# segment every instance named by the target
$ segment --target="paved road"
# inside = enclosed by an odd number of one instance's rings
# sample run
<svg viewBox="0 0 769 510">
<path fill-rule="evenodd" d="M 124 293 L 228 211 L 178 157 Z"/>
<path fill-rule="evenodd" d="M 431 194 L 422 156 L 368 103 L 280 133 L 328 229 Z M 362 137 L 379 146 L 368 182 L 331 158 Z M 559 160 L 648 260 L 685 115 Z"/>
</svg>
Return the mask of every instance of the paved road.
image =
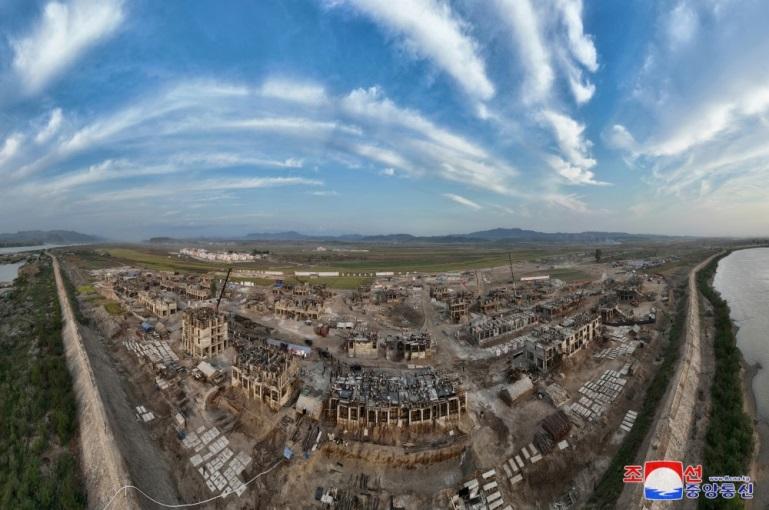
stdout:
<svg viewBox="0 0 769 510">
<path fill-rule="evenodd" d="M 73 314 L 60 271 L 58 260 L 52 256 L 56 282 L 63 321 L 63 339 L 68 367 L 73 377 L 78 409 L 81 463 L 88 499 L 88 508 L 100 509 L 111 499 L 116 489 L 130 482 L 127 469 L 117 445 L 98 390 L 92 368 Z M 111 508 L 124 509 L 137 508 L 138 504 L 133 493 L 116 499 Z"/>
</svg>

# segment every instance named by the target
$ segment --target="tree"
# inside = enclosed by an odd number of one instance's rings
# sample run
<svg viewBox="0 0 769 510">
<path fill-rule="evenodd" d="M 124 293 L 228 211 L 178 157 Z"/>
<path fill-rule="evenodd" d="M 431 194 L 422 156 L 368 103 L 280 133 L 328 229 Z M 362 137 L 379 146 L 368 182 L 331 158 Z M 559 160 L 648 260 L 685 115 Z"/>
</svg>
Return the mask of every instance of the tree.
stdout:
<svg viewBox="0 0 769 510">
<path fill-rule="evenodd" d="M 601 262 L 602 254 L 602 250 L 599 248 L 595 250 L 595 258 L 596 262 Z"/>
</svg>

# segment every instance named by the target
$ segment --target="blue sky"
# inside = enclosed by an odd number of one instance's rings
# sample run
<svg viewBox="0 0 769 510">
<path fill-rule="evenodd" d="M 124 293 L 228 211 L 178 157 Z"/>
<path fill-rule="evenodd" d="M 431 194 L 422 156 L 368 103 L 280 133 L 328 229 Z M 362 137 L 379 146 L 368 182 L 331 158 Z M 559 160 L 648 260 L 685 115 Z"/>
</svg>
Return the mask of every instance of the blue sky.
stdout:
<svg viewBox="0 0 769 510">
<path fill-rule="evenodd" d="M 769 31 L 769 3 L 757 0 L 583 1 L 577 0 L 490 0 L 485 2 L 426 0 L 313 0 L 202 2 L 127 0 L 0 1 L 0 230 L 70 228 L 115 238 L 137 239 L 152 235 L 234 235 L 258 231 L 298 230 L 309 233 L 454 233 L 503 226 L 555 231 L 605 230 L 702 235 L 769 235 Z"/>
</svg>

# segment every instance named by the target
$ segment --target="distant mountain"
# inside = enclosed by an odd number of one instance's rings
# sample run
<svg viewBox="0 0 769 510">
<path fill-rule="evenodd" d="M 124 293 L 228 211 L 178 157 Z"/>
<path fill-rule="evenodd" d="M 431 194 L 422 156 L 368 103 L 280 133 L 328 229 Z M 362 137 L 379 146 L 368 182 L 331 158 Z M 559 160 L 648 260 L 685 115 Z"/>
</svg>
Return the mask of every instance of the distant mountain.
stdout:
<svg viewBox="0 0 769 510">
<path fill-rule="evenodd" d="M 102 238 L 73 231 L 60 230 L 42 231 L 36 230 L 34 231 L 21 231 L 14 233 L 0 233 L 0 244 L 11 245 L 32 245 L 55 244 L 71 244 L 90 243 L 103 241 Z"/>
<path fill-rule="evenodd" d="M 294 231 L 286 231 L 288 232 L 270 233 L 262 233 L 248 234 L 244 237 L 248 239 L 252 239 L 268 241 L 297 241 L 310 240 L 331 239 L 331 237 L 305 235 Z"/>
<path fill-rule="evenodd" d="M 663 236 L 639 234 L 631 234 L 620 232 L 597 232 L 593 231 L 574 233 L 547 233 L 516 228 L 497 228 L 495 229 L 470 233 L 463 236 L 465 238 L 489 241 L 548 242 L 567 243 L 571 242 L 586 243 L 611 243 L 635 241 L 641 240 L 670 239 L 670 236 Z"/>
<path fill-rule="evenodd" d="M 498 228 L 464 234 L 454 234 L 439 236 L 416 236 L 409 234 L 369 235 L 352 234 L 335 236 L 315 235 L 306 235 L 294 231 L 274 233 L 252 233 L 245 236 L 248 240 L 271 241 L 345 242 L 361 242 L 391 244 L 432 243 L 448 244 L 454 243 L 563 243 L 614 244 L 637 241 L 662 240 L 676 239 L 677 237 L 617 232 L 548 233 L 517 228 Z"/>
</svg>

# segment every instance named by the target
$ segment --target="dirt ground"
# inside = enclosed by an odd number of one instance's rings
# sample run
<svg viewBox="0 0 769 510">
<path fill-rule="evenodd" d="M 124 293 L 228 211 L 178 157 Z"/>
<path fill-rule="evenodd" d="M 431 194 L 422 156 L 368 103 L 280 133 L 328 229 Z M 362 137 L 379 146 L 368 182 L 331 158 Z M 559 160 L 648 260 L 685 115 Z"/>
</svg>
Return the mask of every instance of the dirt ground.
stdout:
<svg viewBox="0 0 769 510">
<path fill-rule="evenodd" d="M 448 493 L 481 470 L 500 467 L 501 463 L 531 442 L 541 420 L 556 410 L 549 402 L 531 393 L 509 407 L 499 397 L 499 390 L 508 384 L 506 377 L 512 362 L 511 355 L 499 355 L 491 349 L 481 349 L 455 337 L 459 326 L 444 322 L 426 290 L 410 295 L 406 303 L 415 312 L 408 320 L 421 321 L 434 339 L 435 353 L 428 363 L 438 369 L 459 374 L 468 393 L 469 415 L 462 427 L 464 449 L 445 454 L 448 458 L 429 459 L 431 451 L 414 456 L 412 461 L 391 447 L 356 440 L 339 445 L 327 443 L 308 457 L 296 456 L 253 484 L 242 498 L 230 498 L 209 504 L 208 508 L 318 508 L 314 498 L 317 487 L 340 489 L 365 502 L 363 508 L 387 508 L 393 496 L 402 496 L 410 508 L 446 508 Z M 89 355 L 98 360 L 100 384 L 108 385 L 106 394 L 115 395 L 116 402 L 108 404 L 116 428 L 121 427 L 120 450 L 131 453 L 129 469 L 140 483 L 173 501 L 193 502 L 211 497 L 199 474 L 195 471 L 173 430 L 172 416 L 176 409 L 168 396 L 156 388 L 153 374 L 121 345 L 126 328 L 107 328 L 110 332 L 123 331 L 115 340 L 102 341 L 94 331 L 88 333 Z M 623 438 L 618 426 L 627 409 L 638 409 L 659 345 L 656 341 L 633 356 L 638 368 L 617 402 L 599 422 L 571 432 L 572 448 L 549 455 L 527 473 L 526 483 L 510 488 L 505 481 L 500 486 L 506 500 L 519 508 L 541 507 L 576 485 L 582 495 L 589 493 Z M 227 436 L 238 449 L 245 449 L 255 458 L 244 478 L 255 475 L 273 464 L 302 422 L 289 408 L 273 414 L 253 403 L 245 403 L 230 391 L 208 401 L 210 386 L 187 378 L 181 384 L 187 399 L 189 428 L 235 419 Z M 559 383 L 573 398 L 584 382 L 595 378 L 608 369 L 619 369 L 629 359 L 597 360 L 591 356 L 601 347 L 596 344 L 566 362 L 549 380 Z M 226 310 L 235 311 L 275 329 L 275 336 L 299 343 L 309 340 L 345 361 L 339 334 L 320 338 L 304 322 L 276 319 L 260 313 L 246 312 L 233 304 L 225 304 Z M 302 379 L 321 386 L 326 378 L 322 363 L 315 355 L 302 362 Z M 332 301 L 339 312 L 394 326 L 385 313 L 347 311 L 341 290 Z M 478 279 L 488 285 L 509 280 L 509 267 L 485 271 Z M 579 265 L 579 271 L 597 279 L 615 273 L 604 264 Z M 159 417 L 148 425 L 136 422 L 133 409 L 138 405 L 146 405 Z M 549 266 L 533 263 L 515 264 L 516 275 L 548 270 Z M 356 364 L 405 369 L 407 363 L 355 359 Z"/>
</svg>

